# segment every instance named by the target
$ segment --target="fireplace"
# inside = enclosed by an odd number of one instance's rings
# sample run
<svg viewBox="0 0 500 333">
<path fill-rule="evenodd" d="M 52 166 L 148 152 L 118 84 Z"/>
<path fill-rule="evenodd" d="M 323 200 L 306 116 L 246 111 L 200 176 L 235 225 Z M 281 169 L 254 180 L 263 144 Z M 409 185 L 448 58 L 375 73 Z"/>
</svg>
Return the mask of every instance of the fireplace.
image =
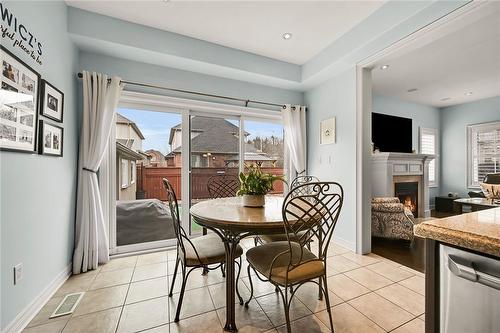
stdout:
<svg viewBox="0 0 500 333">
<path fill-rule="evenodd" d="M 395 196 L 399 198 L 400 202 L 407 208 L 411 211 L 414 217 L 419 217 L 418 200 L 419 195 L 418 190 L 419 186 L 418 182 L 395 182 L 394 186 L 394 190 Z"/>
</svg>

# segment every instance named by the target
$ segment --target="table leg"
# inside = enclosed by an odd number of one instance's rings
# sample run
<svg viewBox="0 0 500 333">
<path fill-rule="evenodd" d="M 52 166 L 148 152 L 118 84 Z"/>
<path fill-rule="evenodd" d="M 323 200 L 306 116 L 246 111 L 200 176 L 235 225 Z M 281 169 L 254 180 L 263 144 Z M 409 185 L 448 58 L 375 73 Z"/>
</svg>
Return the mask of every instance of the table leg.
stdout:
<svg viewBox="0 0 500 333">
<path fill-rule="evenodd" d="M 225 241 L 226 258 L 225 262 L 226 268 L 226 322 L 224 328 L 225 331 L 232 332 L 237 332 L 237 329 L 235 321 L 235 254 L 239 241 L 240 240 L 236 238 L 229 237 Z"/>
</svg>

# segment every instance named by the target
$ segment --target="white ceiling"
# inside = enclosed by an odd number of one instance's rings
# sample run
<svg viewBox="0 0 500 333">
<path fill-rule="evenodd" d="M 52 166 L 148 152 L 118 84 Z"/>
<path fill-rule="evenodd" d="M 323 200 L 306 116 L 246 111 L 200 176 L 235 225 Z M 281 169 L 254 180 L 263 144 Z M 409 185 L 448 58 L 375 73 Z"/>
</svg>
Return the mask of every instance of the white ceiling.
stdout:
<svg viewBox="0 0 500 333">
<path fill-rule="evenodd" d="M 287 62 L 302 65 L 379 8 L 385 2 L 380 0 L 358 1 L 224 1 L 164 1 L 160 0 L 150 1 L 80 1 L 66 0 L 68 5 L 89 11 L 203 40 Z M 284 40 L 281 36 L 286 32 L 292 33 L 292 39 Z"/>
<path fill-rule="evenodd" d="M 373 71 L 373 88 L 375 93 L 381 94 L 436 107 L 444 107 L 500 95 L 500 4 L 496 4 L 492 11 L 492 6 L 488 7 L 489 12 L 484 15 L 478 15 L 474 21 L 465 23 L 463 18 L 450 24 L 456 27 L 447 27 L 452 32 L 435 40 L 420 48 L 395 58 L 388 58 L 378 62 L 378 66 L 385 64 L 390 65 L 388 69 L 382 70 L 377 66 Z M 413 93 L 407 91 L 414 88 L 419 89 Z M 466 94 L 472 91 L 472 95 Z"/>
</svg>

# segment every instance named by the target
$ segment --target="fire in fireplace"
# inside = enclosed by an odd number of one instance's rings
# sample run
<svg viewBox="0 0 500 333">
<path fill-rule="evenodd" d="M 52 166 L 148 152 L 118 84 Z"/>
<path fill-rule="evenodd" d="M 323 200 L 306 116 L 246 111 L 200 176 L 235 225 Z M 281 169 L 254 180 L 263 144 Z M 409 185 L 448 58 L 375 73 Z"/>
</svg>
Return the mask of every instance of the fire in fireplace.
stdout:
<svg viewBox="0 0 500 333">
<path fill-rule="evenodd" d="M 395 196 L 399 198 L 400 202 L 407 208 L 411 211 L 414 217 L 418 217 L 418 182 L 396 182 L 395 185 Z"/>
</svg>

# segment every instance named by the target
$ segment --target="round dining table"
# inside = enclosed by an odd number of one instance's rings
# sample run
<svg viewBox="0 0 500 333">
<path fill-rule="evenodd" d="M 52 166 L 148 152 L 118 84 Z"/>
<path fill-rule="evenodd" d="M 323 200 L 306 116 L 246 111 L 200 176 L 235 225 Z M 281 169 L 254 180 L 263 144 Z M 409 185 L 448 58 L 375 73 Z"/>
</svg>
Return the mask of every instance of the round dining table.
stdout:
<svg viewBox="0 0 500 333">
<path fill-rule="evenodd" d="M 198 224 L 214 232 L 221 238 L 225 245 L 226 281 L 226 322 L 224 328 L 225 331 L 236 332 L 237 328 L 235 321 L 235 254 L 237 246 L 241 239 L 253 235 L 285 233 L 282 215 L 282 207 L 284 198 L 276 196 L 266 196 L 264 207 L 256 208 L 243 206 L 242 197 L 233 197 L 213 199 L 200 202 L 193 205 L 190 210 L 191 215 Z"/>
</svg>

